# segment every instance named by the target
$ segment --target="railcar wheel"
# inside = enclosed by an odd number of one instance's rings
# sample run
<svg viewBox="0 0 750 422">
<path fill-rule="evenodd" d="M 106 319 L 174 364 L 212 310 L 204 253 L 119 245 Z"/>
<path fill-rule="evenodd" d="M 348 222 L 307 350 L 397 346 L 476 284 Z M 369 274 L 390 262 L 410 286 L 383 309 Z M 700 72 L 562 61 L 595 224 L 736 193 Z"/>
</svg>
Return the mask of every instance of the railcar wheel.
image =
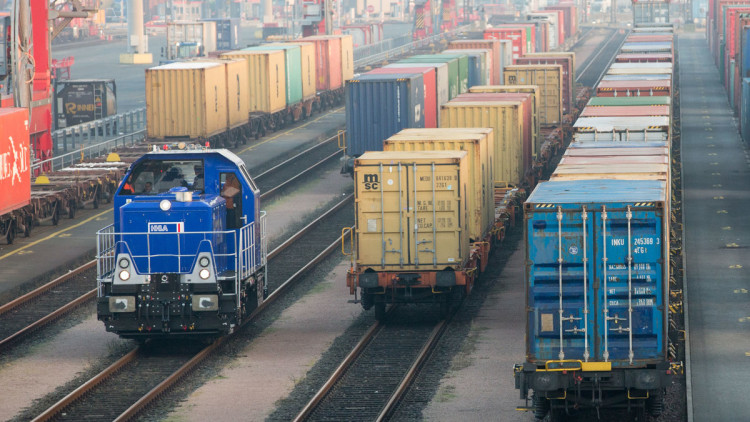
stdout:
<svg viewBox="0 0 750 422">
<path fill-rule="evenodd" d="M 386 314 L 386 304 L 383 302 L 377 302 L 374 304 L 375 314 L 376 320 L 381 321 L 381 322 L 385 320 Z"/>
<path fill-rule="evenodd" d="M 68 218 L 71 219 L 75 218 L 76 210 L 77 205 L 75 200 L 71 200 L 70 202 L 69 200 Z"/>
<path fill-rule="evenodd" d="M 6 234 L 6 240 L 8 245 L 12 245 L 14 241 L 16 236 L 16 225 L 15 221 L 10 221 L 9 224 L 8 230 Z"/>
<path fill-rule="evenodd" d="M 60 216 L 59 203 L 56 203 L 53 209 L 52 214 L 52 225 L 57 226 L 59 222 L 60 218 Z"/>
<path fill-rule="evenodd" d="M 550 409 L 549 400 L 543 397 L 539 397 L 538 395 L 534 394 L 532 397 L 532 403 L 534 411 L 534 415 L 536 419 L 541 421 L 546 416 Z"/>
<path fill-rule="evenodd" d="M 647 399 L 645 404 L 647 413 L 653 417 L 657 417 L 661 415 L 663 411 L 664 407 L 664 395 L 662 394 L 652 395 L 649 399 Z"/>
<path fill-rule="evenodd" d="M 24 233 L 24 237 L 30 237 L 31 232 L 32 228 L 33 220 L 30 216 L 25 219 Z"/>
</svg>

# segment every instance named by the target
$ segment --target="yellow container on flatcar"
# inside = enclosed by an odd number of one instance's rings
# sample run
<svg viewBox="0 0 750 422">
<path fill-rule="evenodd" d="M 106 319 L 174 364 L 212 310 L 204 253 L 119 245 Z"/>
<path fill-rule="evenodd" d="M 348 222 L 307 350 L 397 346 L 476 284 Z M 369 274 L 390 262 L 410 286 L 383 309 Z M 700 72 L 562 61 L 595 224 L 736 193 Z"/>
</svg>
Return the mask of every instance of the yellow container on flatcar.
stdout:
<svg viewBox="0 0 750 422">
<path fill-rule="evenodd" d="M 493 172 L 494 150 L 491 146 L 494 140 L 492 129 L 486 128 L 467 129 L 461 128 L 443 128 L 439 129 L 405 129 L 385 140 L 383 151 L 467 151 L 471 181 L 467 192 L 469 227 L 470 236 L 473 241 L 481 240 L 488 232 L 494 221 L 494 177 Z"/>
<path fill-rule="evenodd" d="M 563 109 L 563 103 L 562 99 L 563 87 L 563 75 L 562 66 L 558 65 L 513 65 L 505 67 L 504 76 L 506 85 L 538 85 L 540 88 L 540 102 L 539 117 L 541 125 L 558 125 L 562 123 Z"/>
<path fill-rule="evenodd" d="M 172 63 L 147 69 L 145 75 L 146 83 L 147 134 L 150 139 L 162 139 L 174 137 L 197 139 L 204 139 L 218 134 L 227 130 L 227 102 L 226 65 L 218 62 L 204 61 Z"/>
<path fill-rule="evenodd" d="M 524 177 L 523 136 L 523 115 L 521 111 L 522 103 L 517 101 L 459 102 L 451 101 L 441 107 L 441 126 L 447 128 L 493 128 L 494 142 L 492 143 L 494 150 L 493 154 L 494 164 L 493 172 L 495 181 L 502 181 L 514 184 L 520 184 Z"/>
<path fill-rule="evenodd" d="M 235 128 L 248 123 L 250 110 L 250 87 L 246 76 L 248 72 L 248 64 L 246 60 L 239 59 L 235 60 L 225 59 L 201 59 L 200 61 L 215 62 L 224 64 L 227 84 L 227 124 L 229 128 Z"/>
<path fill-rule="evenodd" d="M 251 112 L 275 113 L 286 108 L 286 91 L 285 58 L 284 52 L 280 50 L 238 50 L 221 54 L 221 59 L 245 59 L 248 63 L 248 71 L 246 76 L 250 90 L 249 107 Z"/>
<path fill-rule="evenodd" d="M 354 168 L 356 227 L 356 255 L 357 267 L 363 271 L 438 271 L 446 268 L 461 269 L 469 255 L 469 239 L 468 220 L 465 216 L 467 203 L 466 198 L 471 181 L 467 151 L 429 151 L 411 152 L 380 151 L 366 153 L 355 159 Z"/>
<path fill-rule="evenodd" d="M 353 49 L 354 51 L 353 43 L 353 39 L 351 35 L 337 35 L 341 40 L 341 54 L 342 76 L 344 83 L 354 77 L 354 64 Z"/>
</svg>

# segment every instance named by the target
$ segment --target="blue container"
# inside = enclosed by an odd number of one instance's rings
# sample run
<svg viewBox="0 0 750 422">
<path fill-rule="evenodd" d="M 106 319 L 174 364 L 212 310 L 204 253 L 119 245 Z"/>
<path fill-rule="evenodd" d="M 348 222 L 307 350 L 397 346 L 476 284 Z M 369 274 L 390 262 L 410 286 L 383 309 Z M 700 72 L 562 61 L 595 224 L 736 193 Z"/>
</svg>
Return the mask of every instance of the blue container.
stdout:
<svg viewBox="0 0 750 422">
<path fill-rule="evenodd" d="M 719 44 L 719 71 L 720 81 L 723 85 L 725 82 L 725 57 L 727 53 L 725 46 L 725 41 L 721 40 Z"/>
<path fill-rule="evenodd" d="M 422 74 L 378 74 L 376 75 L 363 75 L 348 81 L 345 88 L 347 137 L 346 144 L 346 154 L 351 157 L 356 157 L 367 151 L 382 151 L 384 140 L 405 128 L 424 128 L 424 86 Z"/>
<path fill-rule="evenodd" d="M 548 361 L 567 359 L 579 360 L 593 362 L 609 360 L 613 367 L 634 368 L 665 361 L 667 348 L 667 302 L 668 268 L 663 264 L 669 262 L 668 235 L 667 189 L 664 182 L 644 180 L 587 180 L 540 183 L 525 203 L 526 238 L 527 326 L 527 360 L 538 365 Z M 629 304 L 633 306 L 632 323 L 628 312 Z M 633 356 L 632 365 L 629 358 L 631 351 Z M 629 253 L 633 259 L 628 265 Z"/>
<path fill-rule="evenodd" d="M 203 19 L 203 21 L 211 21 L 216 22 L 216 45 L 218 51 L 234 50 L 240 48 L 239 27 L 240 20 L 237 18 L 213 18 L 209 19 Z"/>
<path fill-rule="evenodd" d="M 750 28 L 744 27 L 742 33 L 741 46 L 742 52 L 741 50 L 742 63 L 740 64 L 741 78 L 746 78 L 750 77 Z"/>
<path fill-rule="evenodd" d="M 742 95 L 741 107 L 739 111 L 741 130 L 742 137 L 746 142 L 750 142 L 750 78 L 743 78 L 741 83 Z"/>
<path fill-rule="evenodd" d="M 469 88 L 473 86 L 482 85 L 482 68 L 481 57 L 480 53 L 475 53 L 465 52 L 468 58 L 468 86 Z"/>
</svg>

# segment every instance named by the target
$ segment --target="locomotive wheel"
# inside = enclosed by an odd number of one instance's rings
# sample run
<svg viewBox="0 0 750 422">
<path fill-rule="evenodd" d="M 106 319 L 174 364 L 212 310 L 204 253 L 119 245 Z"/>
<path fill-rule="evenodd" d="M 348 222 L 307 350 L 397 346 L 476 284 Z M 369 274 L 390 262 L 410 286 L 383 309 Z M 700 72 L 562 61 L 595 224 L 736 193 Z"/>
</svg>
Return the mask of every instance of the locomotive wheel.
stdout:
<svg viewBox="0 0 750 422">
<path fill-rule="evenodd" d="M 385 311 L 386 306 L 385 302 L 377 302 L 374 304 L 375 312 L 375 317 L 377 321 L 384 321 L 386 316 L 386 309 Z"/>
</svg>

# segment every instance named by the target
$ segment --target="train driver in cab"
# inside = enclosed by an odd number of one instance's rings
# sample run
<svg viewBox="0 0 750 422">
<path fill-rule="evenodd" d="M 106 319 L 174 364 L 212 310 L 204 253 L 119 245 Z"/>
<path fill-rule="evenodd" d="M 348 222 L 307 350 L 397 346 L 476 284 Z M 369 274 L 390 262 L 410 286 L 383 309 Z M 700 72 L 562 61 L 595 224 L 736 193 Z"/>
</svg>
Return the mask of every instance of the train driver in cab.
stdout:
<svg viewBox="0 0 750 422">
<path fill-rule="evenodd" d="M 226 203 L 227 215 L 226 220 L 227 228 L 241 228 L 240 220 L 242 215 L 241 206 L 241 192 L 242 188 L 240 183 L 233 173 L 222 173 L 222 178 L 226 178 L 225 179 L 221 192 L 221 196 L 225 199 Z"/>
</svg>

